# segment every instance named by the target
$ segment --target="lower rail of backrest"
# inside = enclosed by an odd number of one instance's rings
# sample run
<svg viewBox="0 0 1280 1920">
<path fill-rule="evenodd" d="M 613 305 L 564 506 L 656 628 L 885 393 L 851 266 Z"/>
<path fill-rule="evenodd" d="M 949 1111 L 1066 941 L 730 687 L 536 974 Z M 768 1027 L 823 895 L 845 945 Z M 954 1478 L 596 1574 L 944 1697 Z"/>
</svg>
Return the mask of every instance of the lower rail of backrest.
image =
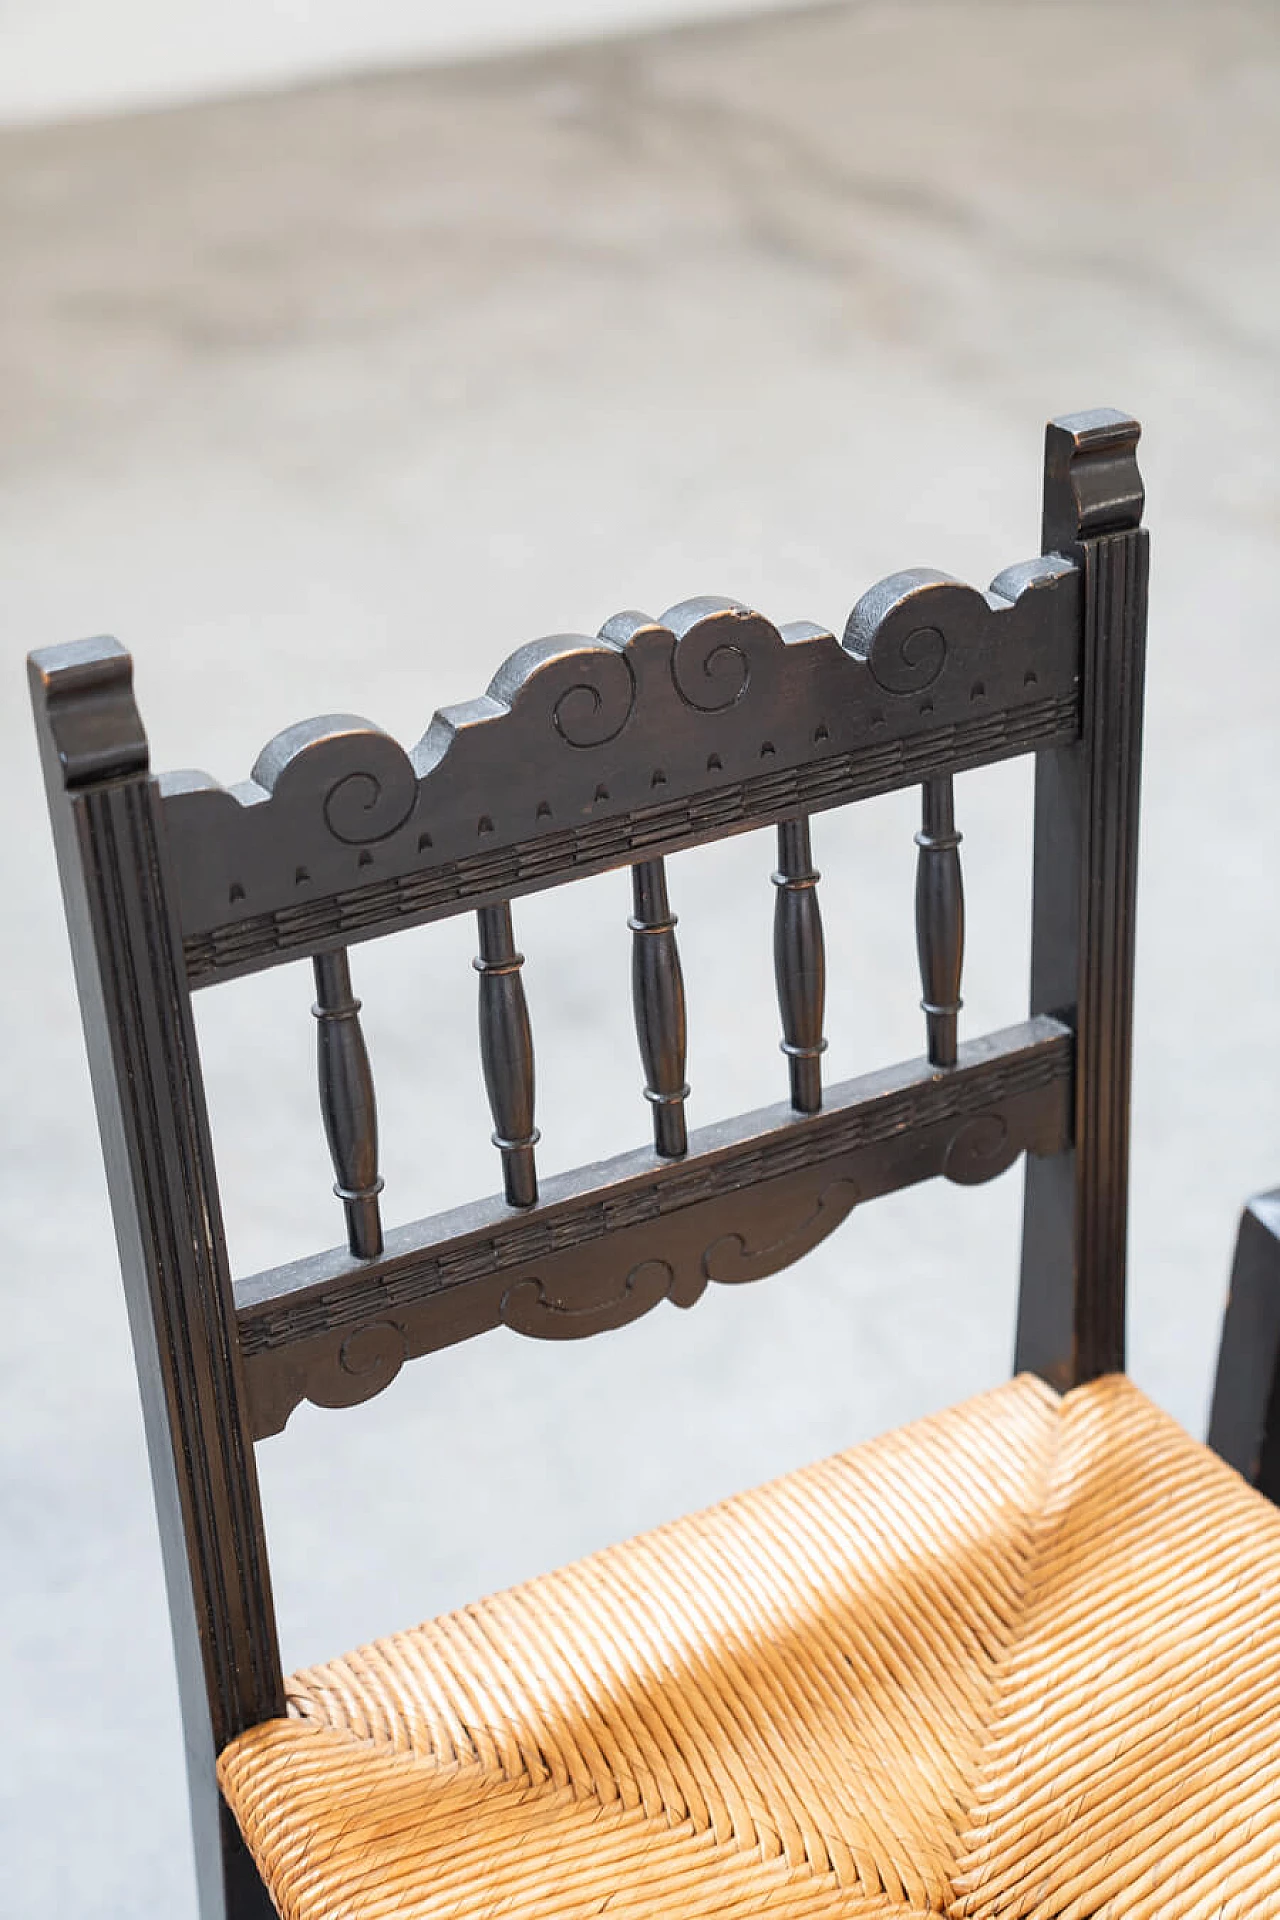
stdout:
<svg viewBox="0 0 1280 1920">
<path fill-rule="evenodd" d="M 691 1306 L 710 1281 L 731 1283 L 765 1277 L 807 1253 L 862 1201 L 939 1175 L 961 1184 L 982 1183 L 1008 1168 L 1022 1153 L 1056 1154 L 1071 1141 L 1073 1035 L 1056 1019 L 1040 1017 L 960 1046 L 956 1065 L 942 1070 L 921 1059 L 829 1087 L 820 1112 L 800 1115 L 787 1103 L 694 1131 L 681 1158 L 662 1158 L 647 1148 L 545 1181 L 536 1205 L 517 1209 L 496 1197 L 388 1232 L 382 1253 L 364 1260 L 338 1248 L 240 1282 L 236 1289 L 238 1327 L 255 1437 L 278 1432 L 302 1400 L 333 1407 L 357 1404 L 387 1387 L 405 1361 L 501 1326 L 538 1338 L 572 1339 L 623 1326 L 664 1300 Z"/>
</svg>

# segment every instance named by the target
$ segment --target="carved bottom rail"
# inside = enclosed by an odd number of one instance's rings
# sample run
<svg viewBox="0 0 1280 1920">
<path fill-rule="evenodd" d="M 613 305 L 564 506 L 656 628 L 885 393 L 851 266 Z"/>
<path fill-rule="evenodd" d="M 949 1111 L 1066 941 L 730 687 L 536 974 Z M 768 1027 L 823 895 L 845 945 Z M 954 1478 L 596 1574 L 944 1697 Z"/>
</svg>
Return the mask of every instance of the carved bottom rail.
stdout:
<svg viewBox="0 0 1280 1920">
<path fill-rule="evenodd" d="M 278 1432 L 303 1398 L 324 1406 L 354 1405 L 388 1386 L 405 1361 L 501 1325 L 538 1338 L 575 1338 L 622 1326 L 665 1299 L 691 1306 L 711 1281 L 732 1283 L 761 1277 L 785 1267 L 815 1245 L 861 1201 L 937 1176 L 972 1185 L 1000 1174 L 1023 1152 L 1058 1153 L 1070 1140 L 1072 1036 L 1058 1021 L 1042 1017 L 962 1046 L 957 1065 L 943 1074 L 919 1060 L 831 1087 L 821 1113 L 799 1116 L 785 1103 L 694 1132 L 684 1161 L 664 1161 L 647 1148 L 545 1182 L 539 1202 L 515 1219 L 502 1198 L 489 1199 L 388 1233 L 381 1258 L 361 1262 L 339 1249 L 245 1280 L 236 1287 L 237 1316 L 255 1438 Z"/>
</svg>

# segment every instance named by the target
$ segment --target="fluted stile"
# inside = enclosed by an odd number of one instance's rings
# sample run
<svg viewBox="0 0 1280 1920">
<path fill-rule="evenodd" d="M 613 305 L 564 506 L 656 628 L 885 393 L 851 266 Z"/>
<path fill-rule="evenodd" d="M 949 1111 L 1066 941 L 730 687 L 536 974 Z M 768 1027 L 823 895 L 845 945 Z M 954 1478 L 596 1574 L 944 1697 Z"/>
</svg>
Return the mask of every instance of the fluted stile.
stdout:
<svg viewBox="0 0 1280 1920">
<path fill-rule="evenodd" d="M 633 934 L 632 983 L 637 1036 L 646 1076 L 645 1097 L 652 1103 L 655 1149 L 662 1156 L 675 1158 L 686 1154 L 688 1143 L 684 1102 L 690 1089 L 685 1081 L 686 1019 L 684 984 L 674 931 L 677 921 L 669 906 L 664 861 L 657 859 L 636 864 L 632 869 L 634 911 L 628 922 Z"/>
<path fill-rule="evenodd" d="M 957 1030 L 963 955 L 964 923 L 963 885 L 959 851 L 961 836 L 955 829 L 952 777 L 942 776 L 922 783 L 922 829 L 914 836 L 919 849 L 916 888 L 916 930 L 930 1063 L 940 1067 L 954 1066 L 957 1058 Z"/>
<path fill-rule="evenodd" d="M 359 1020 L 361 1002 L 353 996 L 347 951 L 341 949 L 313 957 L 317 999 L 312 1009 L 318 1023 L 318 1073 L 322 1114 L 336 1176 L 334 1191 L 344 1203 L 350 1251 L 359 1258 L 377 1257 L 383 1245 L 378 1196 L 384 1184 L 378 1172 L 376 1099 L 369 1060 Z"/>
<path fill-rule="evenodd" d="M 477 910 L 480 952 L 474 962 L 479 975 L 479 1032 L 484 1076 L 495 1128 L 491 1139 L 501 1152 L 506 1199 L 511 1206 L 526 1207 L 535 1204 L 538 1192 L 534 1148 L 540 1135 L 534 1124 L 535 1071 L 531 1027 L 521 975 L 524 957 L 515 947 L 510 906 L 506 902 Z"/>
<path fill-rule="evenodd" d="M 825 991 L 825 959 L 823 931 L 816 888 L 820 875 L 813 867 L 808 818 L 803 817 L 778 823 L 778 867 L 772 876 L 776 889 L 774 925 L 774 961 L 777 992 L 783 1031 L 782 1050 L 788 1058 L 792 1106 L 801 1113 L 817 1112 L 822 1106 L 821 1056 L 827 1045 L 822 1033 Z"/>
</svg>

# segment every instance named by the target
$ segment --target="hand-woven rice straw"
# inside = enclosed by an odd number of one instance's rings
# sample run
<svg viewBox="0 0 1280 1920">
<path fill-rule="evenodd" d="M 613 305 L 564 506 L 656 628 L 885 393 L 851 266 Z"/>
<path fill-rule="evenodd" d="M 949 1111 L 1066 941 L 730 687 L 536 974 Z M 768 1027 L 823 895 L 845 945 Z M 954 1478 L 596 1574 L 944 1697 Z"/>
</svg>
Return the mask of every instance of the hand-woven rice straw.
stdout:
<svg viewBox="0 0 1280 1920">
<path fill-rule="evenodd" d="M 250 1730 L 222 1755 L 221 1783 L 285 1920 L 617 1920 L 949 1914 L 960 1920 L 1218 1920 L 1280 1916 L 1280 1515 L 1120 1377 L 1057 1395 L 1025 1377 L 952 1410 L 481 1603 L 292 1677 L 289 1718 Z"/>
</svg>

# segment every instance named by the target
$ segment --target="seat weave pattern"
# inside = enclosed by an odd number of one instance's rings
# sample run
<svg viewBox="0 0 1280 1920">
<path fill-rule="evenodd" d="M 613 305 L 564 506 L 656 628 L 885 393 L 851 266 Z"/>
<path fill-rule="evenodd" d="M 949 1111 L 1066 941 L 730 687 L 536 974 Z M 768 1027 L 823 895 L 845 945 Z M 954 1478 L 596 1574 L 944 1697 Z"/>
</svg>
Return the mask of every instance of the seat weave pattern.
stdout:
<svg viewBox="0 0 1280 1920">
<path fill-rule="evenodd" d="M 1121 1377 L 1094 1382 L 1062 1398 L 1025 1377 L 944 1413 L 480 1603 L 291 1678 L 288 1718 L 251 1729 L 221 1756 L 222 1786 L 285 1920 L 619 1920 L 948 1914 L 958 1920 L 1202 1920 L 1280 1915 L 1280 1516 Z"/>
</svg>

